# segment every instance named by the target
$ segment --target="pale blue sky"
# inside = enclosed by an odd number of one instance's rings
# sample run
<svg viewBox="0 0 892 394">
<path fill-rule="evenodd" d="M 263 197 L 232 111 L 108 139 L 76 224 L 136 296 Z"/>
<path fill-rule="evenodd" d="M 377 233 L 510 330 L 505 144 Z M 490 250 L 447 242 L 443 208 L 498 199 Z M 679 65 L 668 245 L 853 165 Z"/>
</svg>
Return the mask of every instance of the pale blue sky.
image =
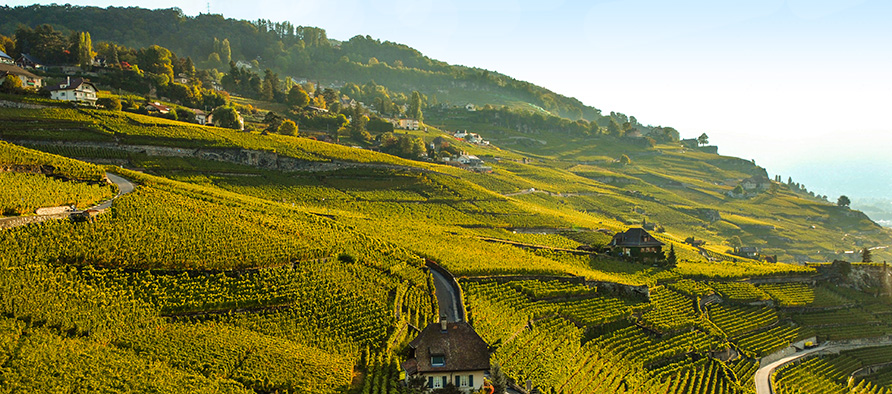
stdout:
<svg viewBox="0 0 892 394">
<path fill-rule="evenodd" d="M 722 153 L 754 160 L 774 174 L 792 177 L 820 194 L 892 197 L 892 8 L 892 2 L 881 0 L 789 0 L 705 1 L 701 0 L 537 1 L 520 0 L 468 1 L 398 0 L 390 1 L 322 0 L 211 1 L 209 10 L 232 18 L 283 21 L 325 28 L 331 38 L 345 40 L 357 34 L 403 43 L 439 60 L 498 71 L 577 98 L 606 112 L 617 111 L 636 116 L 643 123 L 674 126 L 686 137 L 707 133 Z M 80 5 L 133 5 L 151 8 L 180 7 L 188 16 L 207 11 L 208 1 L 71 1 Z M 6 2 L 10 5 L 24 5 L 32 2 Z"/>
</svg>

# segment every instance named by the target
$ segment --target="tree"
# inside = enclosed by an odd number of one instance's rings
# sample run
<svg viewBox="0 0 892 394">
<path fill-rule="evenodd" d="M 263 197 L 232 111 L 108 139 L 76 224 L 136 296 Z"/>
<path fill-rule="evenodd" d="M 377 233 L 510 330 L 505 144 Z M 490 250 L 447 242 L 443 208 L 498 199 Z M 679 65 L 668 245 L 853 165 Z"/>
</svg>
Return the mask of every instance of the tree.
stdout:
<svg viewBox="0 0 892 394">
<path fill-rule="evenodd" d="M 294 85 L 288 93 L 287 100 L 288 103 L 296 107 L 302 108 L 308 105 L 310 100 L 309 96 L 305 90 L 299 85 Z"/>
<path fill-rule="evenodd" d="M 12 74 L 8 74 L 5 78 L 3 82 L 0 86 L 1 91 L 7 93 L 19 93 L 22 89 L 22 83 L 20 78 Z"/>
<path fill-rule="evenodd" d="M 282 122 L 278 128 L 278 133 L 284 135 L 290 135 L 292 136 L 296 134 L 298 129 L 297 125 L 291 120 L 286 119 Z"/>
<path fill-rule="evenodd" d="M 623 154 L 619 160 L 620 164 L 623 165 L 627 165 L 631 164 L 631 160 L 629 156 L 625 154 Z"/>
<path fill-rule="evenodd" d="M 677 258 L 676 254 L 674 250 L 674 244 L 670 244 L 670 249 L 666 257 L 666 267 L 671 268 L 675 267 L 677 264 Z"/>
<path fill-rule="evenodd" d="M 122 105 L 119 99 L 115 97 L 104 97 L 106 98 L 101 98 L 97 100 L 97 105 L 98 105 L 108 110 L 116 111 L 120 111 L 122 109 Z"/>
<path fill-rule="evenodd" d="M 742 246 L 743 246 L 742 240 L 739 236 L 735 235 L 728 239 L 728 243 L 731 247 L 738 248 Z"/>
<path fill-rule="evenodd" d="M 502 371 L 499 363 L 496 362 L 491 365 L 490 373 L 491 379 L 491 383 L 494 389 L 494 393 L 504 393 L 507 387 L 507 379 L 505 375 Z"/>
<path fill-rule="evenodd" d="M 870 263 L 872 262 L 872 258 L 870 250 L 871 249 L 864 247 L 861 252 L 862 262 L 865 263 Z"/>
<path fill-rule="evenodd" d="M 697 139 L 698 144 L 701 145 L 706 145 L 709 143 L 707 134 L 706 133 L 702 133 Z"/>
<path fill-rule="evenodd" d="M 196 122 L 196 117 L 195 113 L 191 110 L 187 108 L 176 108 L 175 110 L 178 120 L 185 122 L 194 123 Z"/>
<path fill-rule="evenodd" d="M 73 33 L 72 42 L 72 52 L 76 57 L 77 64 L 85 68 L 90 66 L 95 55 L 92 49 L 92 41 L 89 32 L 82 32 L 78 33 Z"/>
<path fill-rule="evenodd" d="M 237 129 L 241 129 L 242 125 L 239 121 L 239 115 L 235 108 L 228 106 L 222 106 L 215 109 L 212 113 L 214 125 L 218 127 Z"/>
<path fill-rule="evenodd" d="M 846 196 L 845 195 L 841 195 L 838 199 L 836 204 L 840 207 L 849 207 L 850 203 L 851 203 L 850 199 Z"/>
<path fill-rule="evenodd" d="M 224 39 L 220 45 L 220 50 L 219 55 L 220 61 L 224 63 L 228 63 L 232 60 L 230 43 L 228 39 Z"/>
<path fill-rule="evenodd" d="M 409 106 L 408 116 L 413 119 L 418 120 L 419 123 L 423 122 L 422 103 L 421 94 L 417 91 L 413 91 L 410 99 Z"/>
</svg>

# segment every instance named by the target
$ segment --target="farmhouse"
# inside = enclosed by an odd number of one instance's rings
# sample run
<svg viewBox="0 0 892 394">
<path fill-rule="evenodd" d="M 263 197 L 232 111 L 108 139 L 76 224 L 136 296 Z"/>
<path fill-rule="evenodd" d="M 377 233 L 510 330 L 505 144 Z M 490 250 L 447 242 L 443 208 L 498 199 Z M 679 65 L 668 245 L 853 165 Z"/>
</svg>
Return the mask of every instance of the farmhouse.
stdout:
<svg viewBox="0 0 892 394">
<path fill-rule="evenodd" d="M 21 54 L 15 63 L 20 67 L 24 68 L 39 69 L 45 66 L 38 60 L 31 56 L 27 54 Z"/>
<path fill-rule="evenodd" d="M 34 74 L 15 65 L 6 63 L 0 63 L 0 84 L 7 78 L 11 77 L 20 79 L 22 87 L 27 88 L 34 88 L 36 89 L 42 87 L 43 82 L 42 78 Z"/>
<path fill-rule="evenodd" d="M 7 64 L 12 64 L 14 63 L 14 59 L 3 51 L 0 51 L 0 63 Z"/>
<path fill-rule="evenodd" d="M 72 79 L 68 77 L 65 82 L 46 88 L 50 91 L 52 99 L 57 100 L 85 103 L 91 105 L 95 105 L 97 98 L 97 93 L 98 89 L 92 83 L 81 78 L 76 78 Z"/>
<path fill-rule="evenodd" d="M 419 130 L 419 124 L 418 120 L 405 118 L 403 119 L 399 119 L 398 121 L 394 122 L 394 126 L 401 129 L 410 130 Z"/>
<path fill-rule="evenodd" d="M 743 247 L 736 247 L 734 250 L 734 254 L 738 256 L 754 259 L 759 259 L 759 250 L 757 247 L 745 246 Z"/>
<path fill-rule="evenodd" d="M 626 231 L 615 234 L 613 238 L 608 245 L 612 248 L 615 254 L 623 256 L 628 256 L 636 258 L 649 257 L 662 257 L 662 249 L 663 243 L 652 236 L 641 228 L 631 228 Z"/>
<path fill-rule="evenodd" d="M 412 377 L 421 376 L 429 389 L 441 388 L 450 383 L 465 392 L 477 391 L 483 386 L 485 373 L 490 369 L 490 355 L 488 346 L 467 322 L 448 322 L 443 318 L 439 323 L 429 324 L 409 345 L 409 357 L 402 365 L 407 381 Z"/>
<path fill-rule="evenodd" d="M 170 108 L 158 102 L 150 102 L 144 107 L 148 113 L 153 114 L 167 114 L 171 112 Z"/>
</svg>

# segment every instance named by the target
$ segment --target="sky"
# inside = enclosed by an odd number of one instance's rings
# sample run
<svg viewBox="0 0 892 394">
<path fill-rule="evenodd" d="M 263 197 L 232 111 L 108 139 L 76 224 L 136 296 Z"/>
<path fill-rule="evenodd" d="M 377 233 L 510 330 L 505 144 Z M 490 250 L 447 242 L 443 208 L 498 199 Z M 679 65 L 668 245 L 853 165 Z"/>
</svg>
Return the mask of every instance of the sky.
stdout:
<svg viewBox="0 0 892 394">
<path fill-rule="evenodd" d="M 753 160 L 771 175 L 779 174 L 833 200 L 842 194 L 852 197 L 892 197 L 892 2 L 885 0 L 617 0 L 613 1 L 511 0 L 394 0 L 382 1 L 337 0 L 155 1 L 70 1 L 72 5 L 178 7 L 187 15 L 210 12 L 238 19 L 264 19 L 325 28 L 330 38 L 345 40 L 358 34 L 406 44 L 433 58 L 450 63 L 497 71 L 578 99 L 605 112 L 616 111 L 635 116 L 641 123 L 676 127 L 685 138 L 706 133 L 721 153 Z M 34 2 L 6 2 L 11 6 Z"/>
</svg>

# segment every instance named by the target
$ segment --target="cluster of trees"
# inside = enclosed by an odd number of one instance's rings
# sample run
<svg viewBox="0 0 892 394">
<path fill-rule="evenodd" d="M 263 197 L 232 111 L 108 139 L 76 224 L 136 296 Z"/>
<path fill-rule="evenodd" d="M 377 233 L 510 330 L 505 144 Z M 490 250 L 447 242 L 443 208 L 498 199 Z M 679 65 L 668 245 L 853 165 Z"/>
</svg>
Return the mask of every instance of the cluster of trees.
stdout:
<svg viewBox="0 0 892 394">
<path fill-rule="evenodd" d="M 441 86 L 456 86 L 453 96 L 458 97 L 466 90 L 491 92 L 494 97 L 505 97 L 506 101 L 527 101 L 561 116 L 573 119 L 596 120 L 601 117 L 600 111 L 571 98 L 560 95 L 535 85 L 486 70 L 451 65 L 428 58 L 416 50 L 401 44 L 377 40 L 367 36 L 356 36 L 345 42 L 338 43 L 328 39 L 325 30 L 313 27 L 295 26 L 287 22 L 275 23 L 266 20 L 250 21 L 227 19 L 220 15 L 204 14 L 193 17 L 185 16 L 180 9 L 150 10 L 135 8 L 106 8 L 70 6 L 34 6 L 25 7 L 7 7 L 0 9 L 0 20 L 9 21 L 0 25 L 0 33 L 14 29 L 13 21 L 32 27 L 51 22 L 69 31 L 91 31 L 96 40 L 114 40 L 124 45 L 142 47 L 158 44 L 200 60 L 199 66 L 221 69 L 233 59 L 258 60 L 275 72 L 360 83 L 374 80 L 392 90 L 406 92 L 414 90 L 432 95 Z M 226 31 L 224 39 L 208 37 L 218 37 Z"/>
<path fill-rule="evenodd" d="M 679 140 L 679 133 L 673 127 L 647 126 L 640 124 L 634 116 L 630 117 L 620 113 L 611 112 L 609 116 L 601 117 L 597 121 L 591 122 L 581 119 L 575 121 L 565 118 L 541 112 L 535 112 L 503 106 L 497 107 L 490 105 L 486 105 L 474 112 L 468 112 L 463 109 L 446 111 L 461 112 L 463 117 L 470 118 L 472 122 L 481 123 L 487 123 L 493 126 L 503 127 L 525 132 L 534 130 L 546 133 L 597 136 L 605 135 L 617 137 L 622 137 L 635 131 L 640 132 L 642 136 L 652 144 L 656 143 L 675 142 Z"/>
</svg>

